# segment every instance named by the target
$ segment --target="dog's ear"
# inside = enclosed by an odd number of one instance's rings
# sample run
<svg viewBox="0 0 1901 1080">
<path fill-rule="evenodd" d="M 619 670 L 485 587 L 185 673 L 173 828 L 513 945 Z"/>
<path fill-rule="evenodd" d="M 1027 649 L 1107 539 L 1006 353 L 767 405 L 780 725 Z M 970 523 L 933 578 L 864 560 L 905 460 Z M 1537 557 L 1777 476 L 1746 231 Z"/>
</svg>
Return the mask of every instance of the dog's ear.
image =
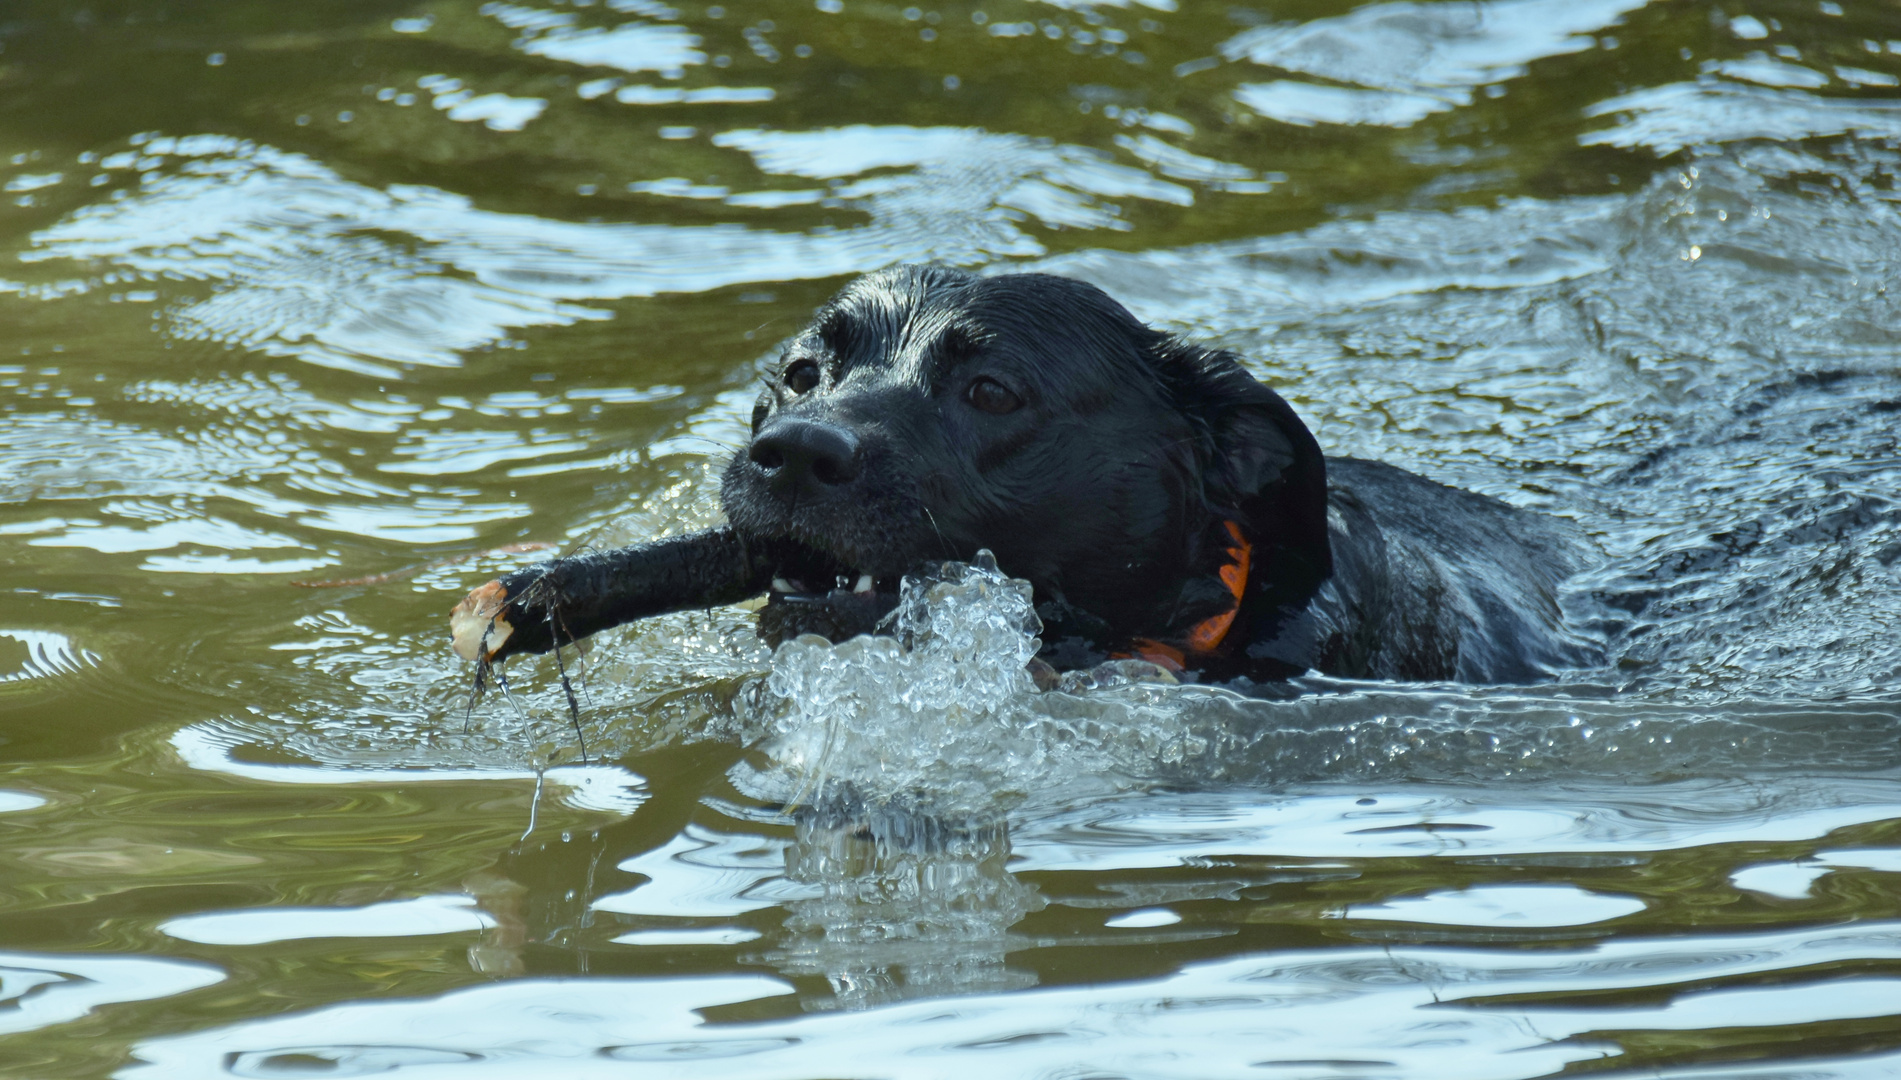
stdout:
<svg viewBox="0 0 1901 1080">
<path fill-rule="evenodd" d="M 1324 456 L 1311 432 L 1282 397 L 1248 373 L 1233 354 L 1170 339 L 1158 351 L 1159 367 L 1177 405 L 1200 430 L 1204 496 L 1211 509 L 1239 517 L 1257 539 L 1303 554 L 1323 577 L 1332 571 L 1327 528 L 1327 492 Z"/>
</svg>

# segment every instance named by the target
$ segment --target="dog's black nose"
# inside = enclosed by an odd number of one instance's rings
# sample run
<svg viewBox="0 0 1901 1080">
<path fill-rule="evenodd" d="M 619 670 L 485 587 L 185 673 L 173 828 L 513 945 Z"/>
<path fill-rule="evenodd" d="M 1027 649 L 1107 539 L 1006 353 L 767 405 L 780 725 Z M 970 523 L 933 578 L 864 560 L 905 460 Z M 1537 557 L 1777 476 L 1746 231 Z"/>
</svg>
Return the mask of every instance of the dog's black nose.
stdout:
<svg viewBox="0 0 1901 1080">
<path fill-rule="evenodd" d="M 808 419 L 788 418 L 769 425 L 754 437 L 749 448 L 749 459 L 766 474 L 774 491 L 781 495 L 824 495 L 855 480 L 860 470 L 860 442 L 852 433 L 838 426 Z"/>
</svg>

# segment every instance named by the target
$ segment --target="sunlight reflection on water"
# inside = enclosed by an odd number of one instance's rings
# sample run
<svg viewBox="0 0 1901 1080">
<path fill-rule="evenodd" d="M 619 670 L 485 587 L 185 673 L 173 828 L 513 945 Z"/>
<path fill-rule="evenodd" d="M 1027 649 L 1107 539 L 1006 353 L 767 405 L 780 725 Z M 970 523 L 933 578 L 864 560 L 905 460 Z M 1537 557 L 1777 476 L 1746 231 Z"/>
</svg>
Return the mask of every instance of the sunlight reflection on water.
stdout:
<svg viewBox="0 0 1901 1080">
<path fill-rule="evenodd" d="M 707 1024 L 693 1010 L 783 994 L 787 985 L 764 977 L 565 981 L 526 980 L 411 1002 L 345 1006 L 140 1044 L 127 1077 L 191 1076 L 227 1055 L 252 1065 L 240 1075 L 269 1075 L 270 1063 L 301 1058 L 351 1072 L 374 1062 L 423 1066 L 453 1052 L 460 1074 L 517 1075 L 529 1061 L 576 1077 L 622 1075 L 617 1048 L 638 1045 L 654 1076 L 820 1075 L 838 1072 L 957 1078 L 978 1067 L 995 1076 L 1042 1076 L 1054 1069 L 1102 1068 L 1165 1077 L 1257 1076 L 1262 1063 L 1285 1062 L 1296 1075 L 1335 1075 L 1342 1045 L 1387 1075 L 1460 1078 L 1532 1078 L 1613 1052 L 1613 1046 L 1586 1033 L 1689 1030 L 1710 1026 L 1771 1028 L 1823 1017 L 1891 1016 L 1901 981 L 1853 977 L 1822 984 L 1674 990 L 1660 1004 L 1558 1008 L 1529 1004 L 1481 1004 L 1477 999 L 1549 994 L 1556 983 L 1579 993 L 1696 986 L 1735 972 L 1794 968 L 1851 956 L 1901 957 L 1894 925 L 1872 924 L 1801 932 L 1601 943 L 1589 948 L 1510 953 L 1451 948 L 1336 949 L 1324 954 L 1262 954 L 1191 966 L 1163 980 L 893 1005 L 883 1010 L 738 1024 Z M 328 1033 L 350 1031 L 341 1045 Z"/>
<path fill-rule="evenodd" d="M 825 198 L 870 217 L 866 225 L 808 234 L 725 225 L 583 225 L 481 210 L 454 194 L 406 184 L 381 191 L 351 182 L 304 156 L 213 135 L 146 142 L 145 174 L 132 198 L 90 206 L 37 235 L 25 262 L 107 261 L 152 282 L 209 282 L 215 291 L 171 310 L 173 332 L 373 376 L 393 376 L 408 366 L 457 366 L 465 351 L 501 340 L 513 328 L 567 324 L 608 314 L 578 302 L 704 291 L 740 283 L 836 276 L 907 260 L 968 261 L 1045 251 L 1017 222 L 1025 215 L 1050 227 L 1127 229 L 1110 196 L 1190 205 L 1190 189 L 1107 159 L 1098 151 L 971 128 L 853 127 L 804 132 L 732 131 L 713 138 L 714 145 L 746 152 L 767 173 L 837 181 Z M 55 281 L 28 290 L 47 299 L 84 294 L 87 283 Z M 415 251 L 375 238 L 376 233 L 412 237 Z M 851 180 L 890 167 L 909 171 Z"/>
<path fill-rule="evenodd" d="M 204 944 L 223 945 L 253 945 L 312 938 L 353 938 L 421 936 L 476 931 L 495 926 L 495 919 L 475 909 L 475 899 L 465 896 L 436 896 L 351 908 L 318 909 L 281 907 L 235 911 L 204 912 L 167 921 L 158 929 L 171 937 Z"/>
<path fill-rule="evenodd" d="M 1266 116 L 1292 123 L 1371 124 L 1402 127 L 1470 103 L 1474 88 L 1500 83 L 1523 73 L 1526 62 L 1597 47 L 1593 32 L 1613 26 L 1623 14 L 1644 5 L 1644 0 L 1487 0 L 1483 2 L 1428 4 L 1404 3 L 1369 4 L 1344 16 L 1260 27 L 1238 35 L 1219 46 L 1224 57 L 1366 87 L 1355 89 L 1286 80 L 1239 86 L 1234 95 L 1244 104 Z"/>
<path fill-rule="evenodd" d="M 14 124 L 0 134 L 0 306 L 0 532 L 18 573 L 0 649 L 13 861 L 0 926 L 37 951 L 0 956 L 1 1013 L 51 1075 L 343 1074 L 1015 1075 L 1528 1077 L 1609 1066 L 1675 1077 L 1896 1075 L 1896 895 L 1901 451 L 1896 448 L 1897 43 L 1872 7 L 1820 2 L 1752 13 L 1638 0 L 1384 2 L 1271 12 L 1150 0 L 987 4 L 983 12 L 894 7 L 440 2 L 410 13 L 231 1 L 110 18 L 26 0 L 0 32 Z M 1529 689 L 1304 682 L 1289 702 L 1126 682 L 1038 695 L 1020 675 L 1030 642 L 1008 604 L 935 610 L 1005 630 L 934 661 L 875 643 L 768 653 L 739 609 L 670 616 L 602 635 L 584 661 L 579 725 L 544 663 L 471 712 L 468 676 L 443 650 L 440 613 L 465 588 L 548 551 L 669 533 L 715 521 L 718 462 L 746 434 L 757 365 L 840 276 L 904 258 L 1075 274 L 1100 283 L 1147 320 L 1237 349 L 1313 423 L 1324 445 L 1580 520 L 1607 555 L 1567 599 L 1616 664 Z"/>
<path fill-rule="evenodd" d="M 0 952 L 0 1003 L 9 1007 L 0 1014 L 0 1033 L 9 1034 L 77 1019 L 104 1005 L 173 996 L 220 982 L 224 976 L 216 969 L 202 965 L 155 959 Z"/>
</svg>

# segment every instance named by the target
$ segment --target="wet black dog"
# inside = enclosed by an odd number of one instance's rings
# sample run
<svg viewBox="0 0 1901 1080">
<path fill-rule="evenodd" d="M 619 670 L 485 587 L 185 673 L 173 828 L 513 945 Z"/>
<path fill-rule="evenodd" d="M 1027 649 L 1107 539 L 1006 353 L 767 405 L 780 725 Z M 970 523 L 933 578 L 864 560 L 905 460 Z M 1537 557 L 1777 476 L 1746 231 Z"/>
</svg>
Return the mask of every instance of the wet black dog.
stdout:
<svg viewBox="0 0 1901 1080">
<path fill-rule="evenodd" d="M 1590 662 L 1589 652 L 1564 631 L 1555 589 L 1581 565 L 1586 550 L 1568 524 L 1371 461 L 1327 457 L 1287 403 L 1225 352 L 1203 349 L 1146 327 L 1096 287 L 1051 275 L 980 276 L 938 267 L 905 265 L 852 282 L 790 343 L 753 413 L 751 443 L 728 464 L 721 491 L 729 526 L 613 552 L 537 565 L 475 590 L 455 612 L 457 650 L 469 657 L 539 651 L 637 617 L 769 595 L 758 621 L 768 641 L 814 631 L 835 640 L 871 630 L 894 607 L 900 576 L 927 563 L 993 551 L 1002 570 L 1033 583 L 1049 661 L 1060 667 L 1084 666 L 1115 655 L 1139 656 L 1210 679 L 1279 680 L 1311 670 L 1348 677 L 1517 683 Z"/>
</svg>

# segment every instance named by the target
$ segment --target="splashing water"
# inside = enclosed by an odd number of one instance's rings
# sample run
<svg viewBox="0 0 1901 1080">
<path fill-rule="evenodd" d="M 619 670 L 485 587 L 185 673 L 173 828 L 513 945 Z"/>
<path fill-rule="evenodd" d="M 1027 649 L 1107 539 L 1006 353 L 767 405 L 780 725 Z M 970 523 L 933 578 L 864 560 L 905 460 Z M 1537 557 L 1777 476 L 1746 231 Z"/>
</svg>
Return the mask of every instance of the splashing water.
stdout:
<svg viewBox="0 0 1901 1080">
<path fill-rule="evenodd" d="M 1063 676 L 1059 689 L 1041 693 L 1027 668 L 1041 646 L 1030 583 L 1004 576 L 987 551 L 970 564 L 948 562 L 932 573 L 906 578 L 890 624 L 896 637 L 860 637 L 835 646 L 813 636 L 781 644 L 761 691 L 744 700 L 739 737 L 764 749 L 774 766 L 764 772 L 742 763 L 734 780 L 764 797 L 833 810 L 902 804 L 948 817 L 989 814 L 1031 798 L 1077 798 L 1121 789 L 1203 761 L 1224 742 L 1220 732 L 1232 718 L 1185 709 L 1182 695 L 1208 691 L 1149 682 L 1159 670 L 1140 662 L 1114 662 Z M 1239 703 L 1248 700 L 1224 691 L 1211 691 Z"/>
<path fill-rule="evenodd" d="M 1867 704 L 1730 703 L 1721 710 L 1618 693 L 1612 686 L 1574 681 L 1527 688 L 1361 683 L 1315 677 L 1289 683 L 1281 700 L 1250 698 L 1218 686 L 1158 685 L 1126 662 L 1066 674 L 1057 689 L 1041 692 L 1026 669 L 1040 645 L 1029 583 L 1005 577 L 986 553 L 974 564 L 945 563 L 936 573 L 905 580 L 892 636 L 860 637 L 835 646 L 813 636 L 787 642 L 773 655 L 770 675 L 740 699 L 738 738 L 762 748 L 772 764 L 736 766 L 735 783 L 763 798 L 850 815 L 903 806 L 945 816 L 993 814 L 1022 804 L 1051 805 L 1157 783 L 1245 785 L 1387 780 L 1530 782 L 1585 778 L 1637 782 L 1742 772 L 1891 769 L 1901 764 L 1901 732 L 1886 709 Z"/>
<path fill-rule="evenodd" d="M 835 649 L 829 643 L 809 635 L 784 645 L 775 657 L 769 689 L 778 696 L 797 702 L 801 712 L 810 717 L 835 716 L 834 704 L 859 718 L 893 705 L 914 715 L 931 710 L 955 727 L 995 714 L 1033 688 L 1025 667 L 1038 648 L 1041 625 L 1033 610 L 1030 584 L 1004 576 L 986 550 L 973 565 L 950 563 L 935 573 L 904 578 L 900 606 L 893 615 L 898 638 L 861 638 Z"/>
<path fill-rule="evenodd" d="M 1003 575 L 987 550 L 973 564 L 945 563 L 937 572 L 905 577 L 892 622 L 899 637 L 858 637 L 837 646 L 809 634 L 779 646 L 764 688 L 772 756 L 801 779 L 795 802 L 823 797 L 829 780 L 846 777 L 870 794 L 886 797 L 928 786 L 936 799 L 950 794 L 952 803 L 998 789 L 1001 776 L 973 774 L 971 766 L 987 761 L 1006 768 L 1044 752 L 1027 705 L 1036 690 L 1026 666 L 1040 647 L 1041 624 L 1033 610 L 1031 585 Z"/>
</svg>

